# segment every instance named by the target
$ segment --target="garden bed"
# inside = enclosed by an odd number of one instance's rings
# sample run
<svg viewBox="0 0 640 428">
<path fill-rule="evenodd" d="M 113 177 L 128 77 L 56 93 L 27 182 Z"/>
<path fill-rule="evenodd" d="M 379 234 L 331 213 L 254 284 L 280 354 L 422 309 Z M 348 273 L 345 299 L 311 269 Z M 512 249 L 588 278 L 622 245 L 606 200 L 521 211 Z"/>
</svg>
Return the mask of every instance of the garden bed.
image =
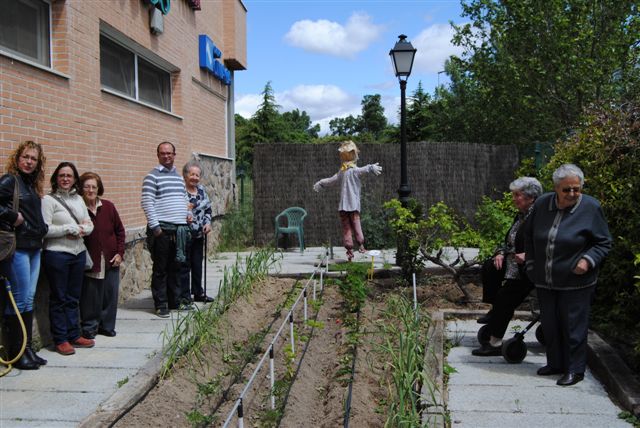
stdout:
<svg viewBox="0 0 640 428">
<path fill-rule="evenodd" d="M 383 330 L 392 330 L 395 317 L 384 317 L 393 301 L 403 295 L 411 297 L 411 288 L 397 287 L 395 278 L 367 282 L 367 293 L 358 316 L 349 310 L 337 284 L 327 284 L 322 294 L 317 288 L 318 303 L 314 304 L 309 290 L 308 322 L 303 322 L 303 305 L 299 304 L 294 312 L 295 338 L 295 352 L 291 352 L 291 343 L 288 331 L 274 344 L 276 379 L 276 411 L 270 409 L 268 361 L 259 373 L 243 403 L 245 423 L 251 426 L 276 426 L 293 427 L 306 426 L 333 427 L 343 425 L 350 382 L 352 389 L 351 408 L 348 418 L 351 426 L 384 426 L 392 401 L 392 378 L 389 353 L 384 351 L 387 343 Z M 223 423 L 259 360 L 268 348 L 274 334 L 286 318 L 288 310 L 304 284 L 292 279 L 268 278 L 255 285 L 252 293 L 240 298 L 219 318 L 211 339 L 198 358 L 187 352 L 143 399 L 119 421 L 115 426 L 190 426 L 219 425 Z M 445 308 L 481 308 L 481 304 L 457 304 L 463 293 L 445 277 L 431 277 L 418 287 L 418 298 L 424 311 Z M 481 292 L 481 288 L 472 283 L 467 285 L 467 291 L 477 297 Z M 351 366 L 356 348 L 355 373 L 351 380 Z"/>
</svg>

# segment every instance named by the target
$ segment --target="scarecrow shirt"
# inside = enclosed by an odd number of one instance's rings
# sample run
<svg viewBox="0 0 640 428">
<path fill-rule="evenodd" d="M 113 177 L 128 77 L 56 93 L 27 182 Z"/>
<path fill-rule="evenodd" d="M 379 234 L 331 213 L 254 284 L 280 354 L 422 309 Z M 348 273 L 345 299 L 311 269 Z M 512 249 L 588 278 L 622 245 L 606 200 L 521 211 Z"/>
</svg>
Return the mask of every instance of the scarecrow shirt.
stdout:
<svg viewBox="0 0 640 428">
<path fill-rule="evenodd" d="M 344 162 L 341 167 L 339 172 L 331 177 L 320 180 L 318 183 L 322 188 L 339 184 L 341 189 L 340 201 L 338 210 L 350 212 L 353 211 L 360 211 L 360 196 L 361 186 L 360 175 L 374 172 L 374 165 L 370 164 L 363 167 L 359 167 L 353 162 Z"/>
</svg>

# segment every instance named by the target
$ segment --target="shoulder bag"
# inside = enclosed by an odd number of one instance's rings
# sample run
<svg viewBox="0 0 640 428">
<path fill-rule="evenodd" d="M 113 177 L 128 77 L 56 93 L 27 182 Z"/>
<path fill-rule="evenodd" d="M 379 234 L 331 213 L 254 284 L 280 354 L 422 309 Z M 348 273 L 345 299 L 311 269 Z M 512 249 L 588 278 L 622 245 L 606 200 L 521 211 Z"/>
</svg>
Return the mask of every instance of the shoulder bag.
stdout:
<svg viewBox="0 0 640 428">
<path fill-rule="evenodd" d="M 66 209 L 77 224 L 80 225 L 80 223 L 70 208 L 65 202 L 63 199 L 54 194 L 50 195 L 56 200 Z M 92 270 L 93 266 L 93 261 L 87 249 L 86 253 L 85 262 L 85 271 L 87 271 Z"/>
<path fill-rule="evenodd" d="M 16 238 L 15 231 L 8 231 L 0 230 L 0 261 L 10 258 L 15 252 L 16 248 Z M 13 211 L 17 213 L 19 212 L 19 188 L 18 179 L 15 175 L 14 180 L 13 209 Z"/>
</svg>

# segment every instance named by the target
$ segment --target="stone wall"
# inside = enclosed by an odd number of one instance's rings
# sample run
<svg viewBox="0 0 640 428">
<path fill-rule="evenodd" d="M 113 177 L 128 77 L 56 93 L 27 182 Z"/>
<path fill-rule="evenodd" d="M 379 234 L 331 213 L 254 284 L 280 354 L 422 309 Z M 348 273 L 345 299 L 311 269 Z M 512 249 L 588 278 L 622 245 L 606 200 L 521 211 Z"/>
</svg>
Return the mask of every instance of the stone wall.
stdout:
<svg viewBox="0 0 640 428">
<path fill-rule="evenodd" d="M 283 144 L 256 144 L 254 152 L 254 237 L 257 244 L 274 243 L 274 217 L 287 207 L 298 206 L 305 208 L 308 214 L 305 220 L 305 242 L 307 246 L 331 242 L 341 244 L 340 227 L 337 213 L 339 197 L 339 188 L 324 189 L 321 193 L 315 193 L 312 189 L 313 184 L 319 179 L 331 176 L 337 172 L 340 164 L 337 149 L 339 144 Z M 500 146 L 460 143 L 431 143 L 421 142 L 408 144 L 408 171 L 411 196 L 417 199 L 428 207 L 441 200 L 471 220 L 482 195 L 497 196 L 507 189 L 519 160 L 516 146 Z M 361 152 L 358 166 L 379 162 L 383 169 L 382 176 L 366 175 L 362 177 L 362 209 L 373 206 L 379 207 L 386 201 L 397 196 L 400 179 L 400 146 L 396 144 L 358 144 Z"/>
</svg>

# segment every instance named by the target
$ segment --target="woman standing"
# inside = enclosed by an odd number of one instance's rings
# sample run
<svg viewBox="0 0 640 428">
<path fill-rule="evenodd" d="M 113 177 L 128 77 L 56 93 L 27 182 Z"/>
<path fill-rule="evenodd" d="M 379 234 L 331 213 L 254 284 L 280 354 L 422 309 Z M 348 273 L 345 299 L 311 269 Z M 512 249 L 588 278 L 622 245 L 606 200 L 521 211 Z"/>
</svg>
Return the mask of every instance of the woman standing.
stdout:
<svg viewBox="0 0 640 428">
<path fill-rule="evenodd" d="M 527 279 L 523 269 L 525 257 L 524 250 L 524 230 L 523 226 L 531 211 L 535 201 L 543 192 L 542 186 L 537 179 L 530 177 L 520 177 L 511 183 L 509 187 L 512 193 L 512 201 L 518 212 L 505 238 L 504 246 L 497 253 L 493 259 L 493 263 L 497 271 L 504 269 L 504 284 L 499 288 L 495 297 L 491 311 L 484 317 L 487 324 L 490 337 L 489 344 L 484 344 L 478 349 L 473 349 L 472 354 L 478 356 L 494 356 L 502 354 L 502 339 L 515 310 L 529 294 L 533 288 L 533 284 Z"/>
<path fill-rule="evenodd" d="M 13 366 L 25 370 L 34 370 L 48 362 L 39 356 L 32 350 L 32 330 L 34 297 L 39 276 L 42 244 L 42 240 L 48 229 L 41 214 L 41 200 L 43 193 L 45 157 L 41 145 L 32 141 L 24 141 L 9 156 L 6 167 L 7 173 L 0 178 L 0 228 L 7 231 L 14 230 L 16 235 L 16 250 L 13 256 L 0 262 L 0 275 L 6 277 L 9 281 L 16 304 L 25 325 L 27 335 L 25 352 Z M 4 324 L 9 342 L 9 357 L 13 359 L 18 353 L 24 340 L 18 316 L 8 303 L 4 309 Z M 19 209 L 17 213 L 13 209 L 13 198 L 16 180 L 18 184 L 19 202 Z"/>
<path fill-rule="evenodd" d="M 75 165 L 70 162 L 61 162 L 50 177 L 51 193 L 45 196 L 42 203 L 43 217 L 49 228 L 45 238 L 43 255 L 44 267 L 50 283 L 50 306 L 49 310 L 51 330 L 56 351 L 63 355 L 70 355 L 75 353 L 74 347 L 81 348 L 93 347 L 95 343 L 92 339 L 83 338 L 80 333 L 79 318 L 79 302 L 86 259 L 86 248 L 82 238 L 92 232 L 93 226 L 83 199 L 78 193 L 79 176 Z"/>
<path fill-rule="evenodd" d="M 525 241 L 527 274 L 537 288 L 542 326 L 546 344 L 547 364 L 537 371 L 538 375 L 564 374 L 556 383 L 561 386 L 570 386 L 583 380 L 586 366 L 588 325 L 591 301 L 595 290 L 599 267 L 610 250 L 612 241 L 601 206 L 596 199 L 582 193 L 584 175 L 581 169 L 572 164 L 563 164 L 553 174 L 554 192 L 543 195 L 536 202 L 527 224 Z"/>
<path fill-rule="evenodd" d="M 183 175 L 186 187 L 192 218 L 190 225 L 191 231 L 191 240 L 187 248 L 187 260 L 181 271 L 180 277 L 181 283 L 181 288 L 185 290 L 190 290 L 194 301 L 208 303 L 214 300 L 210 297 L 205 295 L 202 286 L 202 268 L 204 253 L 204 235 L 210 233 L 211 229 L 212 209 L 210 200 L 204 188 L 200 183 L 200 179 L 202 171 L 201 166 L 196 161 L 191 161 L 184 165 L 183 170 Z"/>
<path fill-rule="evenodd" d="M 112 337 L 116 335 L 115 329 L 120 279 L 120 272 L 119 267 L 123 261 L 125 246 L 125 230 L 115 206 L 109 201 L 100 197 L 104 194 L 103 182 L 98 174 L 91 172 L 85 172 L 80 178 L 80 188 L 94 226 L 93 232 L 88 236 L 84 236 L 84 242 L 93 263 L 93 268 L 85 273 L 80 305 L 82 337 L 93 339 L 98 334 Z"/>
</svg>

